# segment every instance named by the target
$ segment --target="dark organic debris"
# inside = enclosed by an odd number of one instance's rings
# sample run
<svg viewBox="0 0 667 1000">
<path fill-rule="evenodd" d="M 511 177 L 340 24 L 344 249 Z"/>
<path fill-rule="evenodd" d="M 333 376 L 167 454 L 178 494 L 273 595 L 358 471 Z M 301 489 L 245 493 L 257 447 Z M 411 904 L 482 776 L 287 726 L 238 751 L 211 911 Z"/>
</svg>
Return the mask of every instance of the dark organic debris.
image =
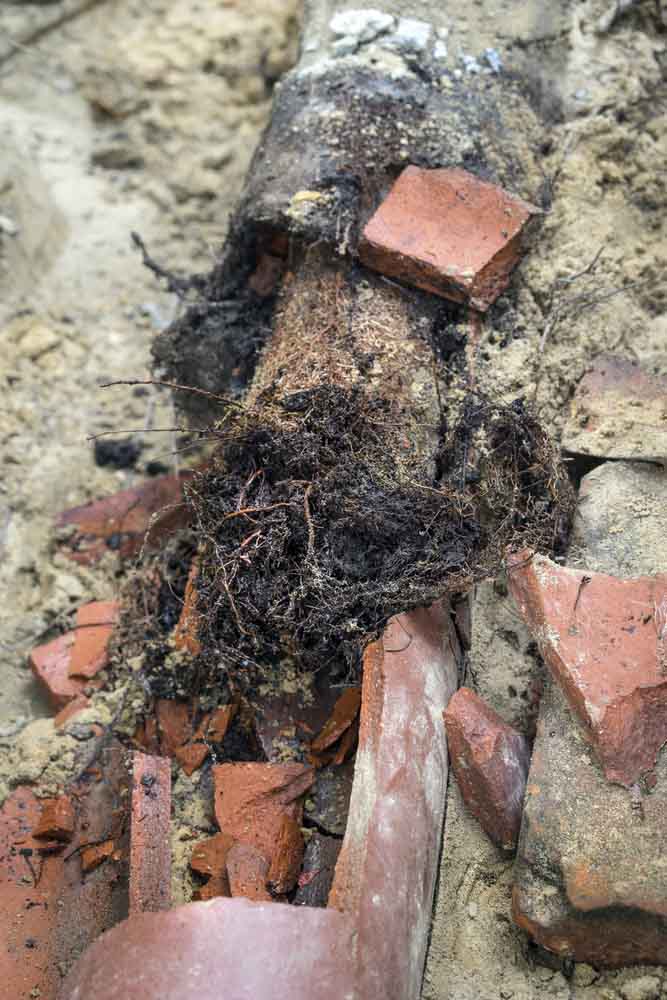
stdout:
<svg viewBox="0 0 667 1000">
<path fill-rule="evenodd" d="M 107 439 L 102 438 L 95 441 L 94 446 L 94 455 L 96 464 L 101 467 L 108 466 L 118 469 L 125 469 L 132 468 L 136 463 L 141 453 L 142 447 L 140 443 L 130 438 Z"/>
<path fill-rule="evenodd" d="M 231 414 L 215 431 L 222 444 L 209 470 L 196 474 L 187 491 L 203 553 L 198 589 L 205 618 L 201 642 L 242 684 L 256 681 L 251 665 L 275 663 L 289 654 L 303 667 L 343 675 L 356 671 L 360 649 L 394 613 L 430 604 L 446 592 L 462 591 L 498 566 L 504 547 L 527 541 L 544 550 L 556 550 L 568 528 L 572 491 L 546 434 L 521 401 L 505 407 L 476 396 L 469 399 L 456 423 L 444 437 L 435 472 L 416 468 L 410 480 L 383 444 L 377 429 L 387 417 L 387 401 L 368 399 L 364 392 L 325 385 L 278 401 L 281 405 Z"/>
</svg>

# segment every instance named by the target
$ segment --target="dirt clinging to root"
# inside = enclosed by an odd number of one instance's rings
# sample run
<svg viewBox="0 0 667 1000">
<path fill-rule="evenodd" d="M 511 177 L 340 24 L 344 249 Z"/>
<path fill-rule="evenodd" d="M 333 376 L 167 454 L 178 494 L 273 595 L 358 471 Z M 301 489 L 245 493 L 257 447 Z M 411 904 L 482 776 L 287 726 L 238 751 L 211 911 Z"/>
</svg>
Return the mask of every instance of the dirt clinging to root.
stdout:
<svg viewBox="0 0 667 1000">
<path fill-rule="evenodd" d="M 506 546 L 527 543 L 552 552 L 566 533 L 573 502 L 568 480 L 545 433 L 520 400 L 508 407 L 470 395 L 458 420 L 444 436 L 436 462 L 422 468 L 409 466 L 387 446 L 381 428 L 390 418 L 390 402 L 370 396 L 360 387 L 344 388 L 323 384 L 279 399 L 277 406 L 260 405 L 231 413 L 217 431 L 221 439 L 213 467 L 197 476 L 187 490 L 196 532 L 203 544 L 198 585 L 200 611 L 205 618 L 205 643 L 212 663 L 226 662 L 237 678 L 240 660 L 254 677 L 252 665 L 276 663 L 286 653 L 307 669 L 324 669 L 336 676 L 349 676 L 358 670 L 360 651 L 393 614 L 431 603 L 444 594 L 466 590 L 473 582 L 495 571 Z"/>
</svg>

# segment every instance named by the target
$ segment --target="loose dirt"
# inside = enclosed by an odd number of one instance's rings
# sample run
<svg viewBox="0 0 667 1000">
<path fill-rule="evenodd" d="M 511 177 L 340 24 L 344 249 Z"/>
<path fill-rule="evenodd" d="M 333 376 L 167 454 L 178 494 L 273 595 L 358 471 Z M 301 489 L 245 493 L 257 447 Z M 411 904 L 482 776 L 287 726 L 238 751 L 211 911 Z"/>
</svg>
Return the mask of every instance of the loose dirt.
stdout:
<svg viewBox="0 0 667 1000">
<path fill-rule="evenodd" d="M 58 511 L 198 458 L 190 435 L 153 430 L 179 425 L 166 390 L 153 387 L 98 389 L 102 380 L 148 377 L 151 339 L 177 314 L 178 304 L 150 275 L 131 246 L 130 231 L 138 230 L 155 258 L 182 273 L 210 270 L 261 128 L 269 115 L 272 85 L 296 58 L 297 3 L 284 0 L 170 0 L 105 0 L 75 18 L 76 2 L 3 5 L 0 14 L 0 317 L 0 459 L 4 472 L 0 486 L 0 652 L 4 677 L 0 713 L 0 798 L 18 781 L 39 779 L 49 789 L 75 768 L 87 744 L 74 735 L 54 736 L 50 710 L 30 678 L 25 657 L 31 646 L 60 632 L 80 603 L 117 594 L 125 570 L 111 555 L 92 572 L 66 561 L 55 552 L 52 525 Z M 495 306 L 479 347 L 478 376 L 485 391 L 508 402 L 520 394 L 535 399 L 545 424 L 558 440 L 573 388 L 592 357 L 605 350 L 636 359 L 654 373 L 667 373 L 667 235 L 665 230 L 667 138 L 665 14 L 653 0 L 636 4 L 601 35 L 595 29 L 610 6 L 601 1 L 561 2 L 528 17 L 540 5 L 520 3 L 481 20 L 478 4 L 463 5 L 447 37 L 450 64 L 466 72 L 462 56 L 495 47 L 509 72 L 532 52 L 539 51 L 542 75 L 535 83 L 535 102 L 552 121 L 536 185 L 550 205 L 539 240 L 509 293 Z M 667 996 L 661 970 L 637 969 L 601 974 L 587 966 L 549 968 L 511 923 L 509 905 L 511 870 L 463 809 L 455 783 L 451 782 L 439 890 L 423 995 L 426 1000 L 537 1000 L 625 1000 Z M 478 586 L 469 681 L 508 719 L 529 730 L 534 721 L 540 674 L 535 651 L 499 581 Z M 142 445 L 135 467 L 117 470 L 96 465 L 88 435 L 108 430 Z M 188 841 L 207 830 L 210 817 L 179 810 L 173 842 L 182 844 L 174 878 L 180 885 Z M 107 721 L 118 707 L 101 699 L 86 722 Z M 181 778 L 183 799 L 188 799 L 192 783 Z M 520 40 L 510 51 L 506 39 L 518 32 Z"/>
</svg>

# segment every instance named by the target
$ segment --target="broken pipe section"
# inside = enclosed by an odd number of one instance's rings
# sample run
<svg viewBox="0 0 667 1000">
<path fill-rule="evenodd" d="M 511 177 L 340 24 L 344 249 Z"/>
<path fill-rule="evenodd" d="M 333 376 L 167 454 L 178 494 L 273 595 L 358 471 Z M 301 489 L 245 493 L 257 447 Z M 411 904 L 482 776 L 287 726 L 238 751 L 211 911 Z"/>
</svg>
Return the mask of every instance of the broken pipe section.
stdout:
<svg viewBox="0 0 667 1000">
<path fill-rule="evenodd" d="M 103 935 L 86 951 L 63 985 L 59 1000 L 196 1000 L 218 1000 L 222 996 L 260 1000 L 279 997 L 302 1000 L 416 1000 L 420 992 L 437 868 L 447 780 L 447 748 L 441 714 L 456 687 L 460 652 L 448 605 L 439 603 L 428 609 L 420 609 L 392 618 L 380 640 L 370 645 L 365 652 L 359 741 L 349 820 L 327 909 L 220 898 L 161 912 L 136 914 Z"/>
</svg>

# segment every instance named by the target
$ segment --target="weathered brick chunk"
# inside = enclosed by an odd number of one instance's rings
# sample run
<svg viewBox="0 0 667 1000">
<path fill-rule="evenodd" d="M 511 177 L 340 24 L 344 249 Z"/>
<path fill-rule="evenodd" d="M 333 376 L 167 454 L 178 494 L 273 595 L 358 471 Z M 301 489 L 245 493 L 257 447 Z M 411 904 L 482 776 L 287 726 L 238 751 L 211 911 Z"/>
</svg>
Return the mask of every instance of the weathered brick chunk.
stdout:
<svg viewBox="0 0 667 1000">
<path fill-rule="evenodd" d="M 391 190 L 365 228 L 360 248 L 361 259 L 368 267 L 457 302 L 467 302 L 484 312 L 508 285 L 511 272 L 520 259 L 522 233 L 530 219 L 540 213 L 538 209 L 495 185 L 481 181 L 473 175 L 461 169 L 425 169 L 409 165 L 401 174 Z"/>
<path fill-rule="evenodd" d="M 526 794 L 523 823 L 516 864 L 513 909 L 515 921 L 545 948 L 580 961 L 611 966 L 642 962 L 667 963 L 667 867 L 664 863 L 664 832 L 667 827 L 667 756 L 663 750 L 654 773 L 655 784 L 649 795 L 637 789 L 634 794 L 621 787 L 608 784 L 580 725 L 556 684 L 551 684 L 543 698 Z"/>
<path fill-rule="evenodd" d="M 630 787 L 653 766 L 660 748 L 667 740 L 667 575 L 626 579 L 561 567 L 543 557 L 524 552 L 509 559 L 509 585 L 519 609 L 539 643 L 541 653 L 585 727 L 608 779 Z"/>
<path fill-rule="evenodd" d="M 523 799 L 530 757 L 527 741 L 522 735 L 506 723 L 472 690 L 462 687 L 454 694 L 444 714 L 452 767 L 466 804 L 485 831 L 499 846 L 508 851 L 516 847 L 521 821 Z"/>
</svg>

